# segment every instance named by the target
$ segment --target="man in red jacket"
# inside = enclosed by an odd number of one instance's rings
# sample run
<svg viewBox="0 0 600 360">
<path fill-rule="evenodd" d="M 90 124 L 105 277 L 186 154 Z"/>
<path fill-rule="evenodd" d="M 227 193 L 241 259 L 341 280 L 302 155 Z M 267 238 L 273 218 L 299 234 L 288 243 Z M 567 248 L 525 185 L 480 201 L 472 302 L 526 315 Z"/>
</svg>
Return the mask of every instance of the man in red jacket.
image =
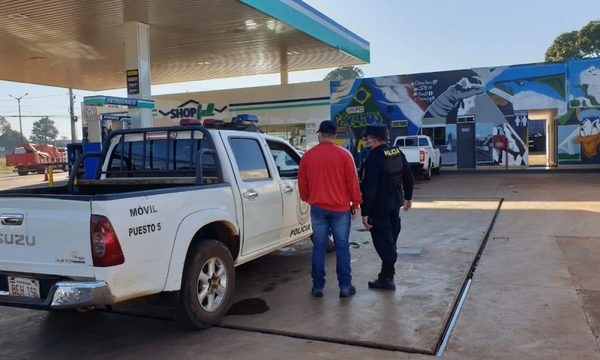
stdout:
<svg viewBox="0 0 600 360">
<path fill-rule="evenodd" d="M 325 281 L 325 257 L 329 232 L 333 234 L 336 250 L 337 274 L 340 291 L 339 297 L 347 297 L 355 294 L 356 290 L 352 283 L 350 260 L 349 237 L 352 219 L 358 218 L 358 208 L 362 200 L 358 184 L 357 172 L 352 156 L 348 151 L 334 143 L 336 137 L 337 127 L 332 121 L 327 120 L 320 123 L 318 131 L 319 144 L 305 153 L 301 159 L 299 171 L 299 189 L 301 199 L 311 205 L 311 219 L 313 231 L 312 274 L 313 286 L 311 291 L 313 296 L 322 298 Z"/>
</svg>

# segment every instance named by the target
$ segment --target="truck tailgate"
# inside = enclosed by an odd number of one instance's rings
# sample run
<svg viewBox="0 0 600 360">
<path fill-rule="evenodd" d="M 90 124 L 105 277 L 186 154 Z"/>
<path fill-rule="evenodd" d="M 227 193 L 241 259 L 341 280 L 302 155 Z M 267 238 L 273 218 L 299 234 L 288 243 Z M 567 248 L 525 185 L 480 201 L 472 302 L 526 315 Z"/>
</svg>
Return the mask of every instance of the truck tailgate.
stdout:
<svg viewBox="0 0 600 360">
<path fill-rule="evenodd" d="M 420 153 L 419 155 L 420 148 L 418 147 L 400 147 L 401 150 L 404 154 L 406 158 L 408 163 L 419 163 L 420 161 Z"/>
<path fill-rule="evenodd" d="M 17 197 L 0 197 L 0 271 L 5 272 L 32 273 L 58 275 L 69 277 L 93 277 L 93 263 L 91 254 L 90 235 L 90 201 L 84 199 L 74 200 L 63 198 Z"/>
</svg>

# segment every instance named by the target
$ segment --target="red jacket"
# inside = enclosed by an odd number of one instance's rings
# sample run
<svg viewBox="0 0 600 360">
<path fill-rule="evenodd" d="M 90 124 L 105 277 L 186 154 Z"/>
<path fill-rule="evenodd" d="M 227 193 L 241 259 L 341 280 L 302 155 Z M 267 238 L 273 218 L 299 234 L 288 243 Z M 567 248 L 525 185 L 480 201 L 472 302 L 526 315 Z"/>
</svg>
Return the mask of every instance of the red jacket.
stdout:
<svg viewBox="0 0 600 360">
<path fill-rule="evenodd" d="M 322 208 L 326 210 L 340 212 L 347 211 L 351 208 L 357 209 L 362 201 L 359 188 L 356 168 L 352 156 L 343 148 L 331 142 L 322 142 L 305 153 L 301 159 L 298 178 L 300 197 L 304 201 Z"/>
</svg>

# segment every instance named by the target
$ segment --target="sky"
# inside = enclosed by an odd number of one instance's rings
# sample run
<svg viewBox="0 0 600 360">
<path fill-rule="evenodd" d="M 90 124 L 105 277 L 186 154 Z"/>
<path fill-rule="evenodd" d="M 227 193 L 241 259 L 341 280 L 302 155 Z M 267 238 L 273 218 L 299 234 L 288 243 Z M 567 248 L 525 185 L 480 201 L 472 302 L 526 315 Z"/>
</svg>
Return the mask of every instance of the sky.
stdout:
<svg viewBox="0 0 600 360">
<path fill-rule="evenodd" d="M 351 31 L 370 42 L 371 63 L 359 66 L 367 77 L 385 76 L 503 65 L 543 62 L 545 52 L 558 34 L 579 29 L 590 21 L 600 19 L 600 1 L 595 0 L 374 0 L 304 0 L 310 5 Z M 40 115 L 47 115 L 54 120 L 59 132 L 59 137 L 70 138 L 69 106 L 68 89 L 19 83 L 0 81 L 0 115 L 6 116 L 14 130 L 19 130 L 17 101 L 8 94 L 18 97 L 28 93 L 21 101 L 23 134 L 28 137 L 31 133 L 32 123 L 38 120 Z M 277 74 L 152 86 L 152 95 L 192 92 L 279 84 L 280 78 Z M 332 68 L 289 73 L 289 83 L 321 81 Z M 75 114 L 80 115 L 80 103 L 84 96 L 99 94 L 75 89 Z M 126 97 L 125 89 L 101 91 L 101 94 Z"/>
</svg>

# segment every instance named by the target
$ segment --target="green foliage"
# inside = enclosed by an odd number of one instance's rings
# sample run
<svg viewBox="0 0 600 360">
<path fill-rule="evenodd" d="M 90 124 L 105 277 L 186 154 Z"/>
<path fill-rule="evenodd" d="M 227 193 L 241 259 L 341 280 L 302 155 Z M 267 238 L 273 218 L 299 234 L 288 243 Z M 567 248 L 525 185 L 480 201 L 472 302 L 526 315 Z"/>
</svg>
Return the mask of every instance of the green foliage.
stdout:
<svg viewBox="0 0 600 360">
<path fill-rule="evenodd" d="M 578 45 L 580 49 L 583 54 L 589 57 L 600 57 L 600 20 L 590 22 L 582 28 L 579 32 L 578 41 Z"/>
<path fill-rule="evenodd" d="M 5 149 L 5 153 L 12 153 L 17 146 L 28 142 L 24 137 L 21 137 L 19 132 L 11 129 L 10 123 L 6 122 L 5 124 L 2 120 L 6 120 L 2 117 L 0 117 L 0 143 Z"/>
<path fill-rule="evenodd" d="M 577 45 L 578 31 L 572 31 L 570 32 L 561 34 L 556 38 L 551 46 L 546 50 L 545 57 L 545 61 L 565 61 L 580 58 L 582 57 L 582 53 Z"/>
<path fill-rule="evenodd" d="M 58 135 L 58 131 L 55 126 L 55 122 L 46 116 L 37 121 L 33 123 L 32 135 L 30 137 L 30 142 L 37 144 L 53 144 L 56 139 Z"/>
<path fill-rule="evenodd" d="M 10 123 L 7 121 L 5 117 L 1 116 L 0 117 L 0 135 L 4 134 L 5 132 L 11 128 Z"/>
<path fill-rule="evenodd" d="M 10 173 L 14 170 L 12 169 L 14 168 L 6 166 L 6 162 L 4 159 L 0 159 L 0 173 Z"/>
<path fill-rule="evenodd" d="M 556 38 L 550 47 L 546 50 L 545 57 L 545 61 L 566 61 L 574 59 L 596 57 L 600 57 L 600 20 L 592 20 L 578 31 L 573 31 L 561 34 Z"/>
<path fill-rule="evenodd" d="M 363 78 L 364 74 L 362 70 L 356 67 L 352 66 L 348 66 L 346 67 L 340 67 L 328 73 L 324 79 L 329 81 L 336 80 L 346 80 L 350 79 Z"/>
</svg>

